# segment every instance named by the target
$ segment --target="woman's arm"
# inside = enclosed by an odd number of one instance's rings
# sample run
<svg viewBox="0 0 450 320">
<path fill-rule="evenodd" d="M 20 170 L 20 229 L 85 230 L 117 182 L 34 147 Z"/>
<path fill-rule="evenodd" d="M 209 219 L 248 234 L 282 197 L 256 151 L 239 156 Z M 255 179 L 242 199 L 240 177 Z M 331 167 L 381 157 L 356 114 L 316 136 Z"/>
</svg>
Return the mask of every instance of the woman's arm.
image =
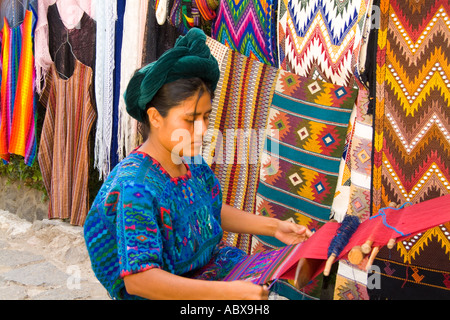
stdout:
<svg viewBox="0 0 450 320">
<path fill-rule="evenodd" d="M 247 281 L 233 281 L 229 282 L 217 281 L 197 280 L 175 275 L 158 268 L 148 270 L 124 277 L 125 287 L 129 294 L 134 295 L 153 300 L 164 300 L 168 299 L 175 300 L 241 300 L 245 299 L 252 300 L 267 300 L 269 292 L 267 286 L 259 286 Z"/>
<path fill-rule="evenodd" d="M 276 238 L 284 243 L 289 245 L 301 242 L 309 238 L 313 234 L 310 230 L 304 226 L 274 218 L 251 214 L 250 214 L 226 204 L 223 204 L 221 214 L 223 230 L 236 233 L 242 233 L 266 236 L 271 236 Z"/>
<path fill-rule="evenodd" d="M 278 226 L 280 220 L 273 218 L 252 214 L 247 213 L 243 211 L 226 204 L 223 204 L 221 214 L 222 222 L 222 226 L 223 230 L 230 232 L 237 233 L 252 234 L 268 236 L 274 236 Z"/>
</svg>

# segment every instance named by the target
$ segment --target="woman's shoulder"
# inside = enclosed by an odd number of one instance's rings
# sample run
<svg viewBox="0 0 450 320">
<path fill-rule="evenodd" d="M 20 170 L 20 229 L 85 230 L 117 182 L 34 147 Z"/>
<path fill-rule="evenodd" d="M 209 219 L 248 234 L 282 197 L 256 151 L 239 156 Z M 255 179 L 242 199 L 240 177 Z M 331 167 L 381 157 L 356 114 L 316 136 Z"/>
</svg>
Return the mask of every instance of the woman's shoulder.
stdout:
<svg viewBox="0 0 450 320">
<path fill-rule="evenodd" d="M 184 159 L 187 164 L 188 164 L 191 171 L 207 171 L 207 172 L 211 171 L 209 164 L 206 161 L 201 155 L 198 155 L 194 157 L 185 157 Z"/>
<path fill-rule="evenodd" d="M 130 187 L 148 189 L 157 192 L 159 187 L 164 181 L 164 177 L 158 168 L 149 157 L 146 157 L 140 153 L 133 152 L 125 158 L 113 169 L 104 184 L 121 188 Z"/>
</svg>

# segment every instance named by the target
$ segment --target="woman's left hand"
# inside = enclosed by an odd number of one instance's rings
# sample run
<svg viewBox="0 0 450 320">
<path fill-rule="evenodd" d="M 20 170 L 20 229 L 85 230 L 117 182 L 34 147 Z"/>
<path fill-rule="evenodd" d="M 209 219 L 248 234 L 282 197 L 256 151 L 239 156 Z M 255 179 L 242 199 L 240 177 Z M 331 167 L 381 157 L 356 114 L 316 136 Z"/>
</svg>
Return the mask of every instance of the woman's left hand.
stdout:
<svg viewBox="0 0 450 320">
<path fill-rule="evenodd" d="M 293 222 L 279 220 L 277 228 L 274 234 L 275 238 L 288 245 L 295 244 L 302 242 L 308 239 L 312 234 L 312 233 L 307 227 L 293 223 Z"/>
</svg>

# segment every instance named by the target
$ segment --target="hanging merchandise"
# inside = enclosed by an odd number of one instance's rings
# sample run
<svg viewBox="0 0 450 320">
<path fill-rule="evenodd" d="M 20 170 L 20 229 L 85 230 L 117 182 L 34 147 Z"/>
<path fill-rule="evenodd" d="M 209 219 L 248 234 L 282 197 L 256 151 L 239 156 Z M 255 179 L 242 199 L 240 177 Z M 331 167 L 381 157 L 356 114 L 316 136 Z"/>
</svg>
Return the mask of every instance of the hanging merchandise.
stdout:
<svg viewBox="0 0 450 320">
<path fill-rule="evenodd" d="M 158 59 L 164 52 L 173 47 L 177 39 L 181 34 L 178 30 L 165 20 L 165 23 L 161 25 L 157 20 L 157 13 L 154 9 L 149 9 L 148 12 L 145 31 L 144 38 L 144 49 L 142 55 L 142 65 L 145 65 Z M 167 4 L 170 8 L 173 4 L 174 0 L 168 0 Z"/>
<path fill-rule="evenodd" d="M 97 15 L 96 52 L 95 79 L 95 91 L 97 115 L 97 122 L 94 152 L 94 167 L 98 169 L 99 173 L 99 179 L 105 178 L 109 173 L 111 169 L 110 164 L 110 160 L 112 137 L 113 97 L 114 91 L 113 74 L 114 70 L 115 34 L 115 23 L 117 19 L 117 1 L 110 0 L 108 1 L 95 1 L 95 11 L 103 13 Z"/>
<path fill-rule="evenodd" d="M 156 20 L 159 25 L 164 25 L 166 22 L 168 15 L 169 0 L 156 0 L 155 3 L 155 16 Z"/>
<path fill-rule="evenodd" d="M 14 27 L 10 27 L 6 16 L 4 17 L 2 46 L 1 49 L 2 61 L 1 92 L 0 135 L 0 158 L 6 162 L 10 162 L 10 154 L 15 154 L 23 156 L 25 164 L 31 166 L 34 162 L 36 151 L 35 120 L 36 122 L 36 107 L 34 97 L 34 76 L 33 35 L 36 19 L 36 15 L 31 4 L 26 4 L 27 8 L 22 22 Z"/>
<path fill-rule="evenodd" d="M 139 144 L 141 139 L 138 134 L 138 125 L 137 121 L 128 115 L 123 95 L 125 91 L 129 81 L 136 70 L 140 68 L 142 64 L 142 54 L 144 46 L 144 38 L 146 23 L 146 19 L 148 7 L 148 1 L 142 0 L 127 0 L 125 8 L 123 27 L 123 38 L 121 54 L 120 96 L 118 114 L 118 150 L 119 160 L 121 160 L 133 150 Z"/>
<path fill-rule="evenodd" d="M 56 64 L 56 69 L 63 78 L 69 78 L 75 68 L 76 60 L 93 69 L 95 68 L 96 40 L 96 23 L 88 14 L 78 7 L 80 11 L 77 15 L 79 20 L 70 24 L 65 22 L 66 18 L 73 19 L 73 14 L 64 15 L 64 11 L 60 11 L 58 2 L 48 7 L 48 12 L 47 16 L 48 22 L 48 35 L 49 43 L 48 48 L 52 63 Z"/>
<path fill-rule="evenodd" d="M 373 194 L 373 214 L 390 202 L 401 203 L 407 202 L 422 203 L 427 200 L 444 196 L 450 193 L 450 125 L 449 121 L 450 77 L 450 18 L 450 4 L 448 0 L 430 1 L 412 1 L 382 0 L 380 6 L 381 24 L 378 36 L 377 61 L 377 90 L 374 125 L 374 164 L 372 190 Z M 450 297 L 450 223 L 446 223 L 400 242 L 391 250 L 381 249 L 375 262 L 381 273 L 380 289 L 369 290 L 371 297 L 380 299 L 444 299 Z"/>
<path fill-rule="evenodd" d="M 226 45 L 232 49 L 261 62 L 276 67 L 278 66 L 276 38 L 276 12 L 277 0 L 243 0 L 239 1 L 229 0 L 221 0 L 219 6 L 217 16 L 213 22 L 211 34 L 213 38 Z M 209 3 L 213 1 L 204 0 L 203 2 Z"/>
<path fill-rule="evenodd" d="M 126 0 L 117 0 L 117 20 L 115 25 L 114 64 L 114 73 L 113 78 L 114 82 L 113 95 L 113 103 L 112 126 L 111 143 L 110 164 L 110 168 L 114 168 L 119 162 L 118 147 L 118 126 L 119 112 L 120 90 L 121 64 L 121 55 L 123 36 L 123 30 L 124 16 L 126 4 Z"/>
<path fill-rule="evenodd" d="M 318 230 L 329 220 L 338 178 L 341 157 L 344 149 L 350 116 L 358 94 L 358 90 L 299 76 L 282 70 L 277 80 L 277 85 L 268 116 L 268 132 L 276 132 L 277 135 L 268 134 L 262 156 L 260 179 L 256 201 L 256 214 L 278 218 L 307 226 L 312 231 Z M 253 250 L 281 247 L 282 243 L 271 237 L 253 236 Z M 322 286 L 322 277 L 318 277 L 302 290 L 304 295 L 312 298 L 319 298 Z"/>
<path fill-rule="evenodd" d="M 221 70 L 221 77 L 215 93 L 209 129 L 204 139 L 203 157 L 210 165 L 220 182 L 225 203 L 248 212 L 254 212 L 256 190 L 258 186 L 261 150 L 264 145 L 260 143 L 258 148 L 254 138 L 266 129 L 268 111 L 273 95 L 278 70 L 267 65 L 238 53 L 215 40 L 208 38 L 207 43 L 219 63 Z M 250 254 L 251 251 L 251 236 L 247 234 L 236 235 L 231 233 L 225 233 L 224 238 L 228 246 L 235 246 Z M 234 139 L 241 139 L 239 143 L 233 143 Z M 253 133 L 253 139 L 246 135 Z"/>
<path fill-rule="evenodd" d="M 49 196 L 49 218 L 70 219 L 70 223 L 76 225 L 82 225 L 89 209 L 89 193 L 88 189 L 89 155 L 88 143 L 90 132 L 96 116 L 94 105 L 93 90 L 94 75 L 92 66 L 95 62 L 96 23 L 83 11 L 79 20 L 71 29 L 66 25 L 64 17 L 60 12 L 58 2 L 48 7 L 49 53 L 53 61 L 46 75 L 45 86 L 40 98 L 40 103 L 46 107 L 46 112 L 41 137 L 38 157 L 44 184 Z"/>
<path fill-rule="evenodd" d="M 92 69 L 76 59 L 73 74 L 67 79 L 61 77 L 53 63 L 50 70 L 46 77 L 46 85 L 41 96 L 40 102 L 47 108 L 43 127 L 39 151 L 39 162 L 44 183 L 49 195 L 49 219 L 70 219 L 70 223 L 74 225 L 82 225 L 89 209 L 88 198 L 88 169 L 89 164 L 88 145 L 89 134 L 95 118 L 95 111 L 91 102 L 90 87 L 93 75 Z"/>
<path fill-rule="evenodd" d="M 178 31 L 182 34 L 186 34 L 190 28 L 195 27 L 199 27 L 203 26 L 205 21 L 209 21 L 213 20 L 216 16 L 215 10 L 217 6 L 215 1 L 199 0 L 175 0 L 171 8 L 170 14 L 169 21 L 172 26 L 176 27 Z"/>
<path fill-rule="evenodd" d="M 371 2 L 367 0 L 349 1 L 315 0 L 309 1 L 306 5 L 303 1 L 293 0 L 280 0 L 278 14 L 278 33 L 279 59 L 280 67 L 291 72 L 308 77 L 312 76 L 319 77 L 325 81 L 339 85 L 354 86 L 356 80 L 354 75 L 358 76 L 358 64 L 364 29 L 368 10 Z"/>
<path fill-rule="evenodd" d="M 93 18 L 93 12 L 91 2 L 91 0 L 39 0 L 37 12 L 38 16 L 35 33 L 35 54 L 36 76 L 36 89 L 39 94 L 42 92 L 44 79 L 53 61 L 49 51 L 49 24 L 47 16 L 49 6 L 59 4 L 62 17 L 70 28 L 75 27 L 80 20 L 81 15 L 87 14 L 89 17 Z"/>
</svg>

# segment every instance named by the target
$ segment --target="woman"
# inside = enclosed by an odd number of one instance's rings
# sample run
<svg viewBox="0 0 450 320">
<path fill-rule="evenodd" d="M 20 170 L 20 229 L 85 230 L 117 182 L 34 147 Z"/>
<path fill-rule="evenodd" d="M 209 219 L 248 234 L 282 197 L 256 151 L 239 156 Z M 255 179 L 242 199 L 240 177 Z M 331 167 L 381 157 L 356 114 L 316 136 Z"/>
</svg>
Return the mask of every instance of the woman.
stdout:
<svg viewBox="0 0 450 320">
<path fill-rule="evenodd" d="M 224 246 L 221 242 L 223 231 L 273 236 L 287 244 L 299 243 L 309 237 L 312 233 L 305 227 L 271 218 L 249 214 L 222 203 L 220 185 L 210 168 L 199 155 L 203 136 L 208 126 L 208 118 L 211 112 L 211 101 L 220 75 L 218 64 L 205 42 L 207 36 L 199 29 L 192 29 L 187 35 L 178 39 L 174 48 L 170 49 L 157 61 L 137 71 L 130 81 L 125 96 L 128 113 L 146 125 L 149 133 L 145 142 L 114 168 L 99 192 L 88 215 L 85 225 L 85 238 L 94 271 L 98 279 L 114 299 L 268 299 L 268 288 L 243 281 L 220 281 L 246 254 L 241 250 Z M 181 138 L 173 142 L 172 136 L 184 133 Z"/>
</svg>

